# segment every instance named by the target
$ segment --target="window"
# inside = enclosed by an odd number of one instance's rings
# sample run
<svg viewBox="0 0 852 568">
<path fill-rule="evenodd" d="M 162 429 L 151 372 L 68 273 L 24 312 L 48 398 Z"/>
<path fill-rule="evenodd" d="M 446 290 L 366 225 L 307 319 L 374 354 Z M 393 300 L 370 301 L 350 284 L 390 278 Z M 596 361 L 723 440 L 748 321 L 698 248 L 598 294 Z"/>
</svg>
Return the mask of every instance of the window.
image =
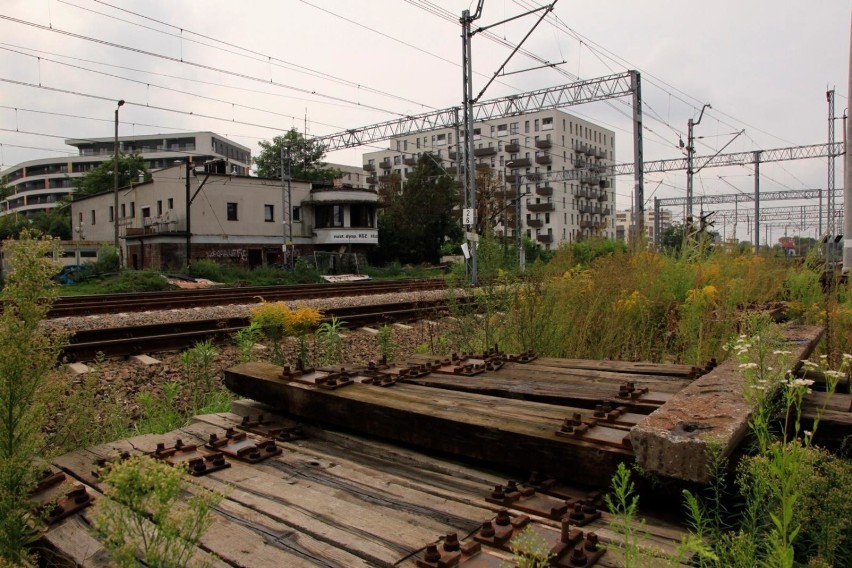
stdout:
<svg viewBox="0 0 852 568">
<path fill-rule="evenodd" d="M 109 206 L 108 213 L 108 221 L 110 222 L 114 222 L 114 215 L 115 211 L 113 206 Z"/>
<path fill-rule="evenodd" d="M 421 145 L 421 141 L 419 137 L 417 137 L 416 141 L 416 145 L 417 149 L 420 149 Z"/>
<path fill-rule="evenodd" d="M 143 221 L 143 223 L 148 219 L 151 217 L 150 211 L 150 207 L 145 206 L 140 209 L 141 217 Z"/>
<path fill-rule="evenodd" d="M 168 209 L 174 209 L 174 199 L 172 198 L 168 198 L 167 203 Z"/>
<path fill-rule="evenodd" d="M 401 156 L 397 155 L 395 156 L 393 161 L 394 165 L 400 165 L 401 163 Z"/>
<path fill-rule="evenodd" d="M 292 220 L 295 222 L 300 222 L 301 220 L 301 211 L 300 206 L 296 206 L 292 207 Z"/>
<path fill-rule="evenodd" d="M 238 203 L 229 202 L 226 204 L 227 210 L 227 221 L 238 221 Z"/>
<path fill-rule="evenodd" d="M 96 223 L 96 219 L 95 210 L 91 210 L 91 225 L 95 225 Z"/>
<path fill-rule="evenodd" d="M 135 218 L 135 211 L 136 213 L 135 206 L 135 202 L 130 202 L 130 216 L 131 218 Z"/>
<path fill-rule="evenodd" d="M 553 128 L 553 119 L 552 117 L 542 118 L 542 130 L 546 130 L 545 131 L 554 129 Z"/>
<path fill-rule="evenodd" d="M 120 218 L 125 218 L 126 216 L 126 206 L 125 204 L 121 204 L 120 209 Z"/>
<path fill-rule="evenodd" d="M 535 119 L 534 122 L 534 131 L 537 132 L 539 131 L 539 119 Z"/>
<path fill-rule="evenodd" d="M 268 204 L 264 204 L 264 222 L 274 222 L 274 205 Z"/>
<path fill-rule="evenodd" d="M 447 135 L 445 134 L 438 134 L 435 141 L 435 145 L 439 146 L 443 146 L 447 144 Z"/>
<path fill-rule="evenodd" d="M 525 121 L 525 128 L 524 132 L 527 133 L 531 132 L 530 131 L 530 121 L 526 120 L 528 121 Z"/>
<path fill-rule="evenodd" d="M 403 151 L 408 151 L 408 140 L 404 140 L 403 143 Z"/>
<path fill-rule="evenodd" d="M 507 124 L 497 125 L 497 135 L 498 137 L 507 136 L 508 134 L 508 126 Z"/>
<path fill-rule="evenodd" d="M 162 200 L 157 200 L 156 205 L 157 214 L 158 216 L 162 215 L 163 211 L 163 207 Z"/>
</svg>

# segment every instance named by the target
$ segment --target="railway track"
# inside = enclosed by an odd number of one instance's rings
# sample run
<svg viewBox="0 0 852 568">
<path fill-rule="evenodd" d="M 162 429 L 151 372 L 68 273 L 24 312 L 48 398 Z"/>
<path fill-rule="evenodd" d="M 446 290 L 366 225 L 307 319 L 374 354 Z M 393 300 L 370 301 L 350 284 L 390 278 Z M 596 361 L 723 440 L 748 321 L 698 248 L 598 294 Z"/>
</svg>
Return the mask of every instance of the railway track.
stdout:
<svg viewBox="0 0 852 568">
<path fill-rule="evenodd" d="M 95 360 L 100 354 L 107 357 L 124 357 L 133 355 L 185 349 L 200 341 L 209 340 L 223 342 L 231 339 L 236 332 L 249 325 L 249 318 L 245 317 L 187 321 L 116 328 L 106 328 L 78 331 L 62 349 L 60 357 L 69 362 L 79 362 Z M 363 326 L 416 320 L 439 315 L 447 310 L 445 300 L 395 303 L 325 309 L 323 314 L 326 320 L 336 317 L 346 322 L 346 327 L 352 329 Z"/>
<path fill-rule="evenodd" d="M 442 279 L 407 279 L 407 280 L 334 284 L 274 286 L 260 286 L 233 288 L 217 288 L 152 292 L 73 296 L 62 297 L 52 306 L 47 318 L 72 317 L 99 314 L 189 308 L 233 304 L 250 304 L 265 301 L 286 301 L 341 296 L 372 295 L 386 293 L 402 293 L 442 289 L 447 286 Z"/>
</svg>

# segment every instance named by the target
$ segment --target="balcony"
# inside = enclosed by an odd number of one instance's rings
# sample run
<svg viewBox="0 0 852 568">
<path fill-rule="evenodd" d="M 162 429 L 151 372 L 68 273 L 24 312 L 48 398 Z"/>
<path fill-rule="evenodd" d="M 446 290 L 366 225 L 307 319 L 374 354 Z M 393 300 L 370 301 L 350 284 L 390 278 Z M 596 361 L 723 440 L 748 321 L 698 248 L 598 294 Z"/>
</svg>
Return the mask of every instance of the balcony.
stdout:
<svg viewBox="0 0 852 568">
<path fill-rule="evenodd" d="M 374 172 L 376 168 L 375 169 L 375 164 L 371 164 L 369 163 L 363 165 L 363 169 L 370 172 Z"/>
<path fill-rule="evenodd" d="M 603 230 L 607 228 L 608 226 L 607 222 L 603 221 L 599 221 L 601 222 L 594 223 L 595 228 L 599 230 Z"/>
<path fill-rule="evenodd" d="M 536 164 L 546 165 L 552 163 L 552 160 L 549 154 L 544 152 L 538 152 L 535 157 Z"/>
<path fill-rule="evenodd" d="M 390 160 L 388 159 L 389 160 L 384 160 L 379 163 L 379 168 L 387 170 L 389 170 L 392 168 L 392 164 Z"/>
<path fill-rule="evenodd" d="M 587 166 L 587 162 L 585 160 L 579 159 L 575 159 L 577 160 L 574 160 L 573 164 L 575 168 L 580 169 L 584 168 Z"/>
<path fill-rule="evenodd" d="M 542 196 L 552 196 L 553 192 L 552 188 L 549 184 L 549 182 L 542 182 L 536 184 L 536 194 Z"/>
<path fill-rule="evenodd" d="M 596 150 L 594 154 L 596 158 L 601 159 L 605 159 L 606 157 L 606 150 L 602 150 L 598 149 L 600 150 Z"/>
<path fill-rule="evenodd" d="M 452 166 L 445 168 L 445 170 L 446 174 L 451 175 L 456 175 L 458 172 L 458 167 L 454 166 Z"/>
<path fill-rule="evenodd" d="M 608 201 L 608 196 L 607 192 L 603 191 L 605 192 L 600 192 L 600 195 L 598 196 L 598 200 L 602 202 Z"/>
<path fill-rule="evenodd" d="M 601 181 L 600 179 L 599 185 L 601 188 L 606 189 L 611 187 L 611 183 L 607 180 L 602 179 Z"/>
<path fill-rule="evenodd" d="M 393 178 L 393 176 L 388 174 L 389 175 L 382 175 L 378 176 L 378 181 L 382 183 L 386 183 L 390 182 Z"/>
<path fill-rule="evenodd" d="M 574 195 L 578 197 L 585 198 L 590 198 L 590 193 L 591 193 L 589 189 L 581 187 L 574 190 Z"/>
<path fill-rule="evenodd" d="M 553 146 L 551 140 L 544 139 L 540 139 L 535 141 L 535 147 L 539 149 L 549 149 Z"/>
<path fill-rule="evenodd" d="M 547 234 L 543 234 L 541 235 L 537 235 L 537 241 L 541 243 L 552 243 L 553 239 L 552 235 Z"/>
<path fill-rule="evenodd" d="M 526 223 L 528 227 L 533 228 L 542 228 L 543 226 L 543 221 L 538 219 L 529 219 Z"/>
<path fill-rule="evenodd" d="M 409 166 L 416 166 L 417 164 L 417 159 L 418 158 L 414 157 L 403 158 L 403 164 Z"/>
<path fill-rule="evenodd" d="M 527 205 L 527 210 L 531 212 L 554 212 L 555 208 L 553 203 L 539 203 L 537 204 L 533 203 Z"/>
<path fill-rule="evenodd" d="M 517 143 L 510 143 L 504 145 L 504 150 L 509 153 L 516 153 L 520 151 L 520 145 Z"/>
<path fill-rule="evenodd" d="M 528 181 L 535 182 L 541 181 L 543 178 L 542 174 L 538 173 L 530 173 L 525 175 Z"/>
<path fill-rule="evenodd" d="M 366 177 L 366 183 L 371 184 L 375 184 L 378 182 L 378 178 L 374 175 L 373 175 Z"/>
<path fill-rule="evenodd" d="M 493 147 L 487 147 L 485 148 L 478 148 L 474 149 L 474 156 L 479 157 L 495 155 L 497 154 L 497 148 Z"/>
<path fill-rule="evenodd" d="M 589 220 L 581 220 L 579 224 L 581 228 L 585 229 L 589 229 L 593 227 L 593 222 Z"/>
<path fill-rule="evenodd" d="M 514 168 L 527 167 L 531 166 L 531 160 L 528 158 L 516 158 L 518 159 L 510 160 L 507 164 L 509 167 Z"/>
<path fill-rule="evenodd" d="M 450 160 L 457 161 L 458 159 L 459 153 L 456 151 L 449 151 L 448 154 Z"/>
<path fill-rule="evenodd" d="M 606 207 L 601 209 L 600 214 L 603 216 L 608 216 L 612 213 L 611 212 L 610 208 Z"/>
<path fill-rule="evenodd" d="M 518 176 L 514 174 L 507 174 L 504 179 L 507 183 L 511 183 L 513 184 L 517 182 Z"/>
<path fill-rule="evenodd" d="M 481 171 L 489 170 L 491 169 L 491 165 L 486 163 L 477 163 L 476 166 L 476 170 Z"/>
<path fill-rule="evenodd" d="M 584 176 L 580 179 L 580 183 L 582 184 L 598 186 L 599 182 L 600 182 L 600 178 L 596 176 Z"/>
</svg>

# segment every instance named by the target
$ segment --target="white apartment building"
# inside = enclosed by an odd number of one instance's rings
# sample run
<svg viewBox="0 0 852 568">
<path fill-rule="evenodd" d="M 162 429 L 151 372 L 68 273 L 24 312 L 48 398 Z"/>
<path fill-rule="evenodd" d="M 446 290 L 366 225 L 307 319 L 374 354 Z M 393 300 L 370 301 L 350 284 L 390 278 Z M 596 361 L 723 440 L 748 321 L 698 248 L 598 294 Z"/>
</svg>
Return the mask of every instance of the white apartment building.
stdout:
<svg viewBox="0 0 852 568">
<path fill-rule="evenodd" d="M 633 209 L 616 211 L 616 218 L 615 222 L 616 232 L 616 239 L 627 241 L 630 233 L 630 228 L 632 224 Z M 654 242 L 656 238 L 655 227 L 655 218 L 654 209 L 644 211 L 644 226 L 646 235 L 649 242 Z M 672 212 L 668 209 L 660 209 L 660 235 L 672 226 Z"/>
<path fill-rule="evenodd" d="M 594 236 L 613 238 L 615 234 L 615 194 L 612 177 L 604 176 L 604 166 L 613 164 L 615 152 L 614 132 L 559 110 L 548 110 L 477 122 L 474 131 L 475 153 L 477 169 L 491 169 L 498 181 L 505 184 L 505 193 L 498 193 L 494 198 L 514 200 L 518 183 L 521 190 L 521 226 L 526 235 L 548 249 L 557 247 L 559 243 Z M 430 152 L 438 159 L 446 172 L 461 179 L 463 153 L 459 147 L 459 132 L 453 127 L 393 138 L 388 149 L 364 154 L 364 167 L 371 175 L 366 179 L 371 186 L 392 180 L 394 173 L 404 182 L 423 153 Z M 509 207 L 507 236 L 514 237 L 514 208 Z M 562 174 L 577 169 L 571 180 L 563 181 Z"/>
<path fill-rule="evenodd" d="M 70 157 L 37 159 L 20 163 L 0 172 L 0 181 L 12 191 L 0 202 L 0 215 L 12 213 L 30 215 L 58 206 L 62 198 L 73 193 L 74 181 L 114 156 L 115 148 L 114 137 L 91 139 L 71 139 L 64 141 L 69 145 L 77 148 L 78 155 Z M 211 132 L 178 133 L 118 137 L 119 151 L 125 153 L 139 153 L 152 171 L 170 167 L 178 160 L 184 163 L 188 157 L 200 166 L 209 160 L 221 160 L 216 169 L 218 173 L 248 176 L 251 163 L 251 149 Z"/>
</svg>

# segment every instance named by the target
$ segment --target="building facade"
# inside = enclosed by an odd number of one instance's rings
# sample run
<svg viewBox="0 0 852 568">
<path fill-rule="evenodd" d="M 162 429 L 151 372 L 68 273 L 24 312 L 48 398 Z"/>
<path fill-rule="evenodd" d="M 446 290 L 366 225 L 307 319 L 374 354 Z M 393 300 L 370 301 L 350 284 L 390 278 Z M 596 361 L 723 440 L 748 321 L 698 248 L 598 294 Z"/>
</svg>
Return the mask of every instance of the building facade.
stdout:
<svg viewBox="0 0 852 568">
<path fill-rule="evenodd" d="M 284 246 L 289 240 L 291 229 L 293 247 L 285 249 L 299 257 L 315 252 L 362 252 L 378 243 L 376 220 L 378 193 L 372 189 L 313 184 L 307 181 L 291 180 L 288 187 L 292 197 L 291 219 L 286 222 L 282 214 L 286 187 L 281 180 L 211 173 L 181 164 L 154 172 L 151 181 L 119 190 L 118 215 L 114 210 L 114 195 L 112 191 L 76 199 L 71 203 L 75 240 L 81 232 L 87 241 L 111 245 L 114 241 L 115 222 L 119 225 L 120 243 L 127 267 L 137 269 L 149 268 L 158 269 L 179 268 L 194 260 L 207 259 L 248 268 L 285 261 Z"/>
<path fill-rule="evenodd" d="M 114 137 L 93 139 L 68 139 L 65 143 L 77 148 L 78 155 L 64 158 L 49 158 L 33 160 L 21 163 L 0 172 L 0 179 L 8 189 L 8 194 L 0 203 L 0 215 L 12 213 L 30 215 L 58 206 L 63 198 L 73 193 L 75 180 L 114 156 Z M 210 160 L 220 160 L 221 173 L 248 175 L 251 162 L 250 149 L 211 132 L 192 132 L 186 133 L 144 135 L 119 137 L 119 151 L 128 154 L 139 153 L 152 171 L 170 167 L 178 160 L 184 162 L 189 158 L 196 164 L 201 165 Z"/>
<path fill-rule="evenodd" d="M 605 166 L 614 163 L 615 147 L 614 132 L 559 110 L 549 110 L 478 122 L 473 132 L 477 170 L 489 172 L 501 188 L 491 198 L 509 204 L 504 224 L 494 228 L 499 236 L 515 237 L 514 201 L 519 185 L 521 196 L 521 229 L 525 235 L 548 249 L 556 247 L 559 243 L 594 236 L 615 237 L 615 192 L 612 178 L 603 176 Z M 463 139 L 457 129 L 445 128 L 391 139 L 389 149 L 364 154 L 364 168 L 370 175 L 367 180 L 371 188 L 398 178 L 403 184 L 423 153 L 430 152 L 448 174 L 460 179 L 464 169 Z M 562 173 L 577 169 L 574 180 L 562 181 Z"/>
<path fill-rule="evenodd" d="M 632 209 L 618 211 L 616 214 L 616 238 L 620 240 L 627 241 L 630 234 L 630 228 L 632 225 L 632 219 L 633 213 Z M 646 236 L 649 242 L 654 243 L 656 238 L 655 227 L 656 226 L 654 210 L 644 210 L 644 227 Z M 672 212 L 668 209 L 660 209 L 660 234 L 662 234 L 672 226 Z"/>
</svg>

